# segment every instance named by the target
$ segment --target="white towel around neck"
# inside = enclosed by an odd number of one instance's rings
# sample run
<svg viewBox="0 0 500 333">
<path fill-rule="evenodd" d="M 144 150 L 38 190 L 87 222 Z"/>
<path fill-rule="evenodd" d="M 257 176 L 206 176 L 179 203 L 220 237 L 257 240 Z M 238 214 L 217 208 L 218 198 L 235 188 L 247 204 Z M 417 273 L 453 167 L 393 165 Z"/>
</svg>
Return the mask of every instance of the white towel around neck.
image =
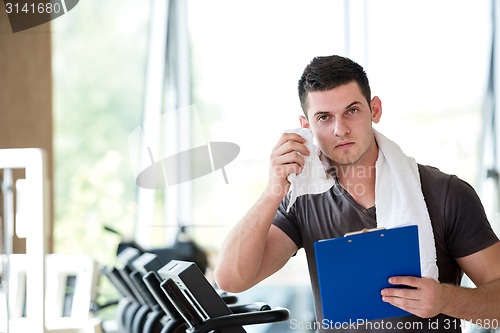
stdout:
<svg viewBox="0 0 500 333">
<path fill-rule="evenodd" d="M 423 277 L 429 277 L 438 280 L 439 273 L 436 261 L 436 252 L 435 241 L 430 218 L 421 188 L 420 176 L 416 161 L 412 158 L 405 155 L 399 146 L 374 129 L 375 136 L 379 149 L 379 155 L 376 164 L 376 176 L 375 203 L 377 219 L 377 226 L 388 228 L 409 225 L 417 225 L 418 229 L 420 253 L 421 271 Z"/>
<path fill-rule="evenodd" d="M 377 227 L 391 228 L 409 225 L 418 225 L 421 268 L 422 276 L 438 280 L 439 273 L 436 261 L 436 252 L 434 236 L 428 211 L 421 188 L 420 177 L 417 164 L 413 158 L 406 156 L 398 145 L 373 129 L 376 140 L 379 147 L 379 154 L 376 163 L 375 203 L 376 209 Z M 334 178 L 326 173 L 327 166 L 319 159 L 320 150 L 314 145 L 312 132 L 308 129 L 299 128 L 286 131 L 299 134 L 306 139 L 306 145 L 310 152 L 310 156 L 304 156 L 305 160 L 304 168 L 299 175 L 291 174 L 288 178 L 291 184 L 289 192 L 289 202 L 287 212 L 293 204 L 297 197 L 306 194 L 316 194 L 325 192 L 331 188 L 335 182 Z"/>
</svg>

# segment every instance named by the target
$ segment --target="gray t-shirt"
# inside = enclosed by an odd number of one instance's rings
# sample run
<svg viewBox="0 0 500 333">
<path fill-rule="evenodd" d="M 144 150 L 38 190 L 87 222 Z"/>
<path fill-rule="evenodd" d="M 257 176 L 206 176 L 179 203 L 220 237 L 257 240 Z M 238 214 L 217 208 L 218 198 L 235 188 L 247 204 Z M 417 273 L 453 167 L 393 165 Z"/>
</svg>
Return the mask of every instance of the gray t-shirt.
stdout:
<svg viewBox="0 0 500 333">
<path fill-rule="evenodd" d="M 419 165 L 422 189 L 431 220 L 436 246 L 440 282 L 456 285 L 460 284 L 463 273 L 455 259 L 469 255 L 493 245 L 498 240 L 489 223 L 477 194 L 471 186 L 456 176 L 445 174 L 432 167 Z M 366 209 L 361 206 L 337 183 L 328 191 L 321 194 L 300 196 L 287 214 L 288 197 L 284 198 L 275 217 L 274 224 L 287 234 L 299 248 L 305 249 L 314 298 L 317 326 L 320 332 L 332 327 L 322 316 L 314 248 L 314 241 L 344 236 L 346 233 L 363 229 L 376 227 L 376 214 L 375 207 Z M 344 332 L 382 332 L 386 331 L 409 332 L 461 332 L 460 320 L 440 314 L 432 319 L 423 319 L 412 315 L 362 323 L 356 326 L 344 327 L 338 330 Z"/>
</svg>

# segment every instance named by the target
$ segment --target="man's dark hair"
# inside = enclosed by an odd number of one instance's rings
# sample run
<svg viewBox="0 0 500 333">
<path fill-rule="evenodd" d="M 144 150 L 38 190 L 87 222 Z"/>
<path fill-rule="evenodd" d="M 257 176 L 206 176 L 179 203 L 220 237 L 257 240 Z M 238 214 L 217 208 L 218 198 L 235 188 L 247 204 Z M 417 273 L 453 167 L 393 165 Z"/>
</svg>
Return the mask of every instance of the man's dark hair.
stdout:
<svg viewBox="0 0 500 333">
<path fill-rule="evenodd" d="M 307 117 L 306 108 L 307 96 L 309 92 L 320 91 L 326 91 L 351 82 L 353 81 L 357 82 L 361 92 L 370 104 L 371 98 L 371 92 L 367 76 L 362 66 L 351 60 L 345 57 L 335 55 L 330 56 L 321 56 L 313 58 L 311 62 L 306 66 L 298 83 L 298 92 L 301 105 L 303 112 Z"/>
</svg>

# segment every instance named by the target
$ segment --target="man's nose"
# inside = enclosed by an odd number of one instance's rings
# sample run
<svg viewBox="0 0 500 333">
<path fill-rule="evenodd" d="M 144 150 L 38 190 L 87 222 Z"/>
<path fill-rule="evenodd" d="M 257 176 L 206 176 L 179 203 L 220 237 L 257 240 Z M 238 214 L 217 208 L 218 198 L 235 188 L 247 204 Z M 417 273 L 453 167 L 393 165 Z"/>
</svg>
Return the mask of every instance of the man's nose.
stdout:
<svg viewBox="0 0 500 333">
<path fill-rule="evenodd" d="M 334 129 L 334 135 L 338 136 L 339 137 L 343 137 L 349 134 L 350 132 L 350 131 L 347 125 L 342 121 L 336 121 Z"/>
</svg>

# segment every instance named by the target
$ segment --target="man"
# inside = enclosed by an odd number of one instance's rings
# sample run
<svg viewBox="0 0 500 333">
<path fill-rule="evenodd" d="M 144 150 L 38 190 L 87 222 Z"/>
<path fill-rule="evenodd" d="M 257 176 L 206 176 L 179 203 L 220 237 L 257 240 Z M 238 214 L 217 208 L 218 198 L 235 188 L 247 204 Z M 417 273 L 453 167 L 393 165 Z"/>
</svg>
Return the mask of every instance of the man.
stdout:
<svg viewBox="0 0 500 333">
<path fill-rule="evenodd" d="M 382 112 L 381 99 L 372 97 L 367 77 L 362 67 L 349 59 L 339 56 L 315 57 L 305 69 L 298 86 L 300 100 L 304 115 L 300 117 L 301 127 L 310 128 L 316 139 L 323 159 L 328 161 L 336 181 L 331 189 L 321 194 L 300 196 L 287 213 L 289 182 L 287 178 L 291 173 L 300 174 L 306 157 L 313 153 L 306 148 L 304 138 L 294 133 L 283 133 L 273 149 L 270 160 L 269 179 L 265 191 L 250 210 L 228 235 L 222 249 L 215 275 L 219 287 L 227 291 L 238 292 L 248 289 L 280 269 L 301 248 L 305 248 L 315 302 L 317 322 L 323 323 L 313 244 L 316 240 L 339 237 L 348 232 L 377 227 L 375 203 L 376 165 L 380 150 L 371 124 L 380 122 Z M 367 325 L 357 328 L 353 331 L 377 331 L 411 327 L 418 332 L 461 331 L 460 318 L 480 324 L 492 324 L 497 327 L 500 319 L 500 243 L 491 228 L 476 194 L 470 186 L 455 176 L 447 175 L 432 167 L 418 165 L 422 193 L 428 210 L 434 236 L 439 274 L 439 282 L 429 277 L 391 277 L 390 284 L 415 287 L 411 289 L 388 288 L 381 291 L 382 300 L 409 312 L 414 315 L 383 320 L 385 325 Z M 469 289 L 458 286 L 464 271 L 478 287 Z M 320 330 L 332 328 L 321 325 Z"/>
</svg>

